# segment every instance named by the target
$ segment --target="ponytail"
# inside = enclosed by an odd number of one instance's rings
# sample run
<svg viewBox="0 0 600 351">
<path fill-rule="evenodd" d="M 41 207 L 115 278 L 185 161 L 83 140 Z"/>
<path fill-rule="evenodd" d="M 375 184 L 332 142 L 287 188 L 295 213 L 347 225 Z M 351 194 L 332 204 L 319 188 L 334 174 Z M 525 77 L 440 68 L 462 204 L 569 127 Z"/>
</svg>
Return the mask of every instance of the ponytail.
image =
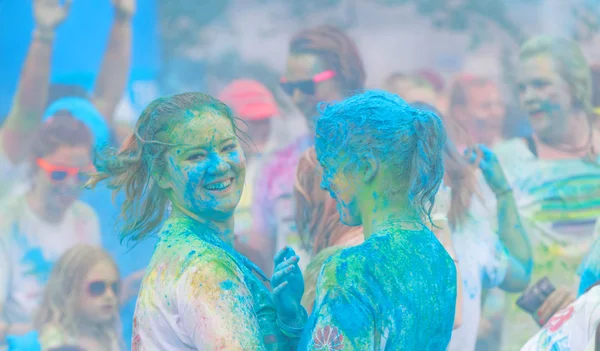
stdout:
<svg viewBox="0 0 600 351">
<path fill-rule="evenodd" d="M 415 134 L 415 146 L 413 151 L 409 176 L 408 199 L 411 204 L 423 218 L 427 218 L 431 222 L 431 212 L 433 208 L 435 196 L 438 190 L 444 174 L 443 155 L 443 150 L 446 139 L 446 136 L 442 122 L 439 117 L 431 112 L 418 110 L 414 115 L 413 126 Z"/>
</svg>

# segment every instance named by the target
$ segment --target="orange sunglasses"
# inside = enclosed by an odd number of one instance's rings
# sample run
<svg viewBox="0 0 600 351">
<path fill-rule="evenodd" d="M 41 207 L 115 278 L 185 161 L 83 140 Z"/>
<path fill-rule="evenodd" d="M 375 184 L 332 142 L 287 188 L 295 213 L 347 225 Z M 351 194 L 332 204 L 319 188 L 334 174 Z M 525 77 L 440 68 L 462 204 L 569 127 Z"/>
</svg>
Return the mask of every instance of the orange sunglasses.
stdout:
<svg viewBox="0 0 600 351">
<path fill-rule="evenodd" d="M 39 157 L 36 162 L 40 169 L 42 169 L 52 181 L 59 182 L 65 181 L 68 178 L 76 177 L 78 182 L 86 182 L 89 178 L 89 173 L 94 171 L 94 166 L 89 166 L 81 168 L 73 167 L 67 167 L 54 165 L 45 160 Z"/>
</svg>

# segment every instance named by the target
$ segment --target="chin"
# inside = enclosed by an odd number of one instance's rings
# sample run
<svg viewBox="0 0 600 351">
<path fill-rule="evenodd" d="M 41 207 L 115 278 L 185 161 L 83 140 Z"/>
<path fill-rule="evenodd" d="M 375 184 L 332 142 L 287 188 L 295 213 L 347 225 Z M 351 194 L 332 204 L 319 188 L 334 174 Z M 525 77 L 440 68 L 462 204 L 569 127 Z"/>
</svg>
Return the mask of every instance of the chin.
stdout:
<svg viewBox="0 0 600 351">
<path fill-rule="evenodd" d="M 358 226 L 362 225 L 362 221 L 359 217 L 353 216 L 351 216 L 347 214 L 341 214 L 340 219 L 341 223 L 347 226 Z"/>
</svg>

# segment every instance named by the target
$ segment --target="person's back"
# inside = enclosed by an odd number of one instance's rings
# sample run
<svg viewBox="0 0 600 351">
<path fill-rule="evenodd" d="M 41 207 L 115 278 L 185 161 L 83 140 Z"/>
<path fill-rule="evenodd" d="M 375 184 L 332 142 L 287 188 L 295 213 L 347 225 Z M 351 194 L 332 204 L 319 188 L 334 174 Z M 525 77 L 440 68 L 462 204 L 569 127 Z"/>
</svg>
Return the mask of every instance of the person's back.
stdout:
<svg viewBox="0 0 600 351">
<path fill-rule="evenodd" d="M 325 263 L 317 288 L 319 295 L 314 307 L 330 317 L 320 319 L 319 325 L 314 325 L 315 321 L 311 319 L 308 327 L 317 331 L 311 340 L 306 340 L 309 350 L 330 346 L 337 350 L 391 349 L 396 350 L 443 350 L 449 342 L 453 324 L 456 295 L 456 274 L 453 261 L 431 231 L 418 224 L 409 224 L 410 229 L 401 228 L 401 221 L 397 226 L 374 233 L 370 239 L 363 244 L 344 250 Z M 328 342 L 316 336 L 329 333 Z M 340 327 L 331 329 L 328 325 L 328 320 Z M 355 334 L 349 337 L 343 337 L 347 333 Z"/>
</svg>

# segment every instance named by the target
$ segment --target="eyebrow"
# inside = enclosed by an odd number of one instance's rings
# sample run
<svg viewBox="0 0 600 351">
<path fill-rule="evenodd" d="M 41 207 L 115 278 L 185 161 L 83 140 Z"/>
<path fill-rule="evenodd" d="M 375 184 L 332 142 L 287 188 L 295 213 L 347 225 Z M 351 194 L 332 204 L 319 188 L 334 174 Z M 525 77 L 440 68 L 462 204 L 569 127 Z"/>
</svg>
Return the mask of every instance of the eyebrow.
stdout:
<svg viewBox="0 0 600 351">
<path fill-rule="evenodd" d="M 201 149 L 206 150 L 208 145 L 209 144 L 205 144 L 203 145 L 191 145 L 185 148 L 182 152 L 182 153 L 186 153 L 190 151 Z M 229 137 L 223 140 L 222 140 L 220 144 L 222 145 L 231 141 L 233 141 L 237 138 L 233 137 Z"/>
</svg>

